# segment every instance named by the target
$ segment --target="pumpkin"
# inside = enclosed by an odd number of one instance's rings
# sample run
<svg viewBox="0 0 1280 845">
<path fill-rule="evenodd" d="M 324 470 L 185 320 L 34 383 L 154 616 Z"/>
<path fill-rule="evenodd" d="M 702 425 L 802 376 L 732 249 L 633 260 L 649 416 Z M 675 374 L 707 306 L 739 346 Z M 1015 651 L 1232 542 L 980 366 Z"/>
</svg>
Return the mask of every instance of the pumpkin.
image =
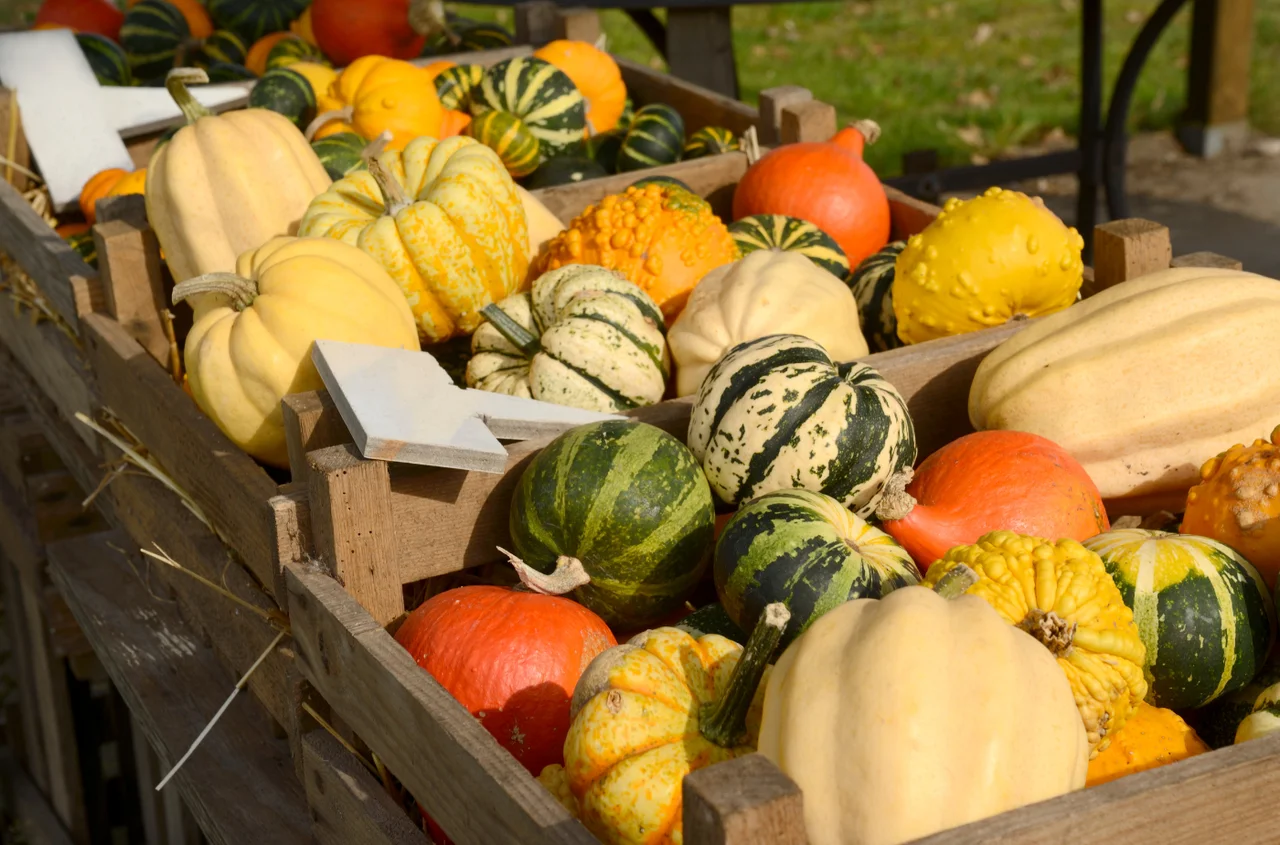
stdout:
<svg viewBox="0 0 1280 845">
<path fill-rule="evenodd" d="M 105 86 L 126 86 L 131 84 L 132 78 L 128 58 L 123 49 L 114 41 L 105 36 L 94 33 L 77 33 L 75 37 L 99 84 Z"/>
<path fill-rule="evenodd" d="M 259 76 L 266 72 L 268 65 L 268 59 L 272 51 L 280 44 L 288 40 L 301 40 L 287 31 L 278 31 L 263 36 L 252 44 L 248 51 L 245 62 L 245 66 Z"/>
<path fill-rule="evenodd" d="M 415 138 L 426 136 L 436 137 L 441 129 L 443 111 L 429 74 L 408 62 L 369 55 L 347 67 L 332 84 L 330 95 L 342 103 L 341 107 L 319 114 L 306 131 L 308 136 L 321 137 L 343 131 L 354 131 L 364 137 L 373 138 L 385 131 L 392 132 L 386 149 L 399 150 Z M 320 105 L 332 105 L 333 100 L 327 98 Z"/>
<path fill-rule="evenodd" d="M 858 304 L 862 329 L 872 352 L 880 352 L 898 348 L 904 345 L 897 333 L 897 322 L 893 307 L 893 289 L 897 256 L 902 252 L 906 245 L 906 241 L 897 241 L 889 244 L 861 261 L 851 274 L 850 287 Z"/>
<path fill-rule="evenodd" d="M 234 31 L 248 44 L 253 44 L 266 35 L 287 30 L 291 22 L 298 18 L 309 4 L 309 0 L 206 0 L 206 8 L 218 28 Z"/>
<path fill-rule="evenodd" d="M 689 160 L 728 153 L 739 149 L 739 141 L 731 131 L 722 127 L 703 127 L 690 135 L 684 146 L 681 159 Z"/>
<path fill-rule="evenodd" d="M 999 345 L 979 364 L 969 392 L 969 417 L 975 429 L 1027 430 L 1056 442 L 1080 461 L 1106 500 L 1132 498 L 1130 513 L 1148 513 L 1158 509 L 1181 510 L 1206 455 L 1214 455 L 1274 427 L 1280 390 L 1280 284 L 1263 276 L 1210 268 L 1178 268 L 1158 272 L 1110 287 L 1059 313 L 1040 319 Z"/>
<path fill-rule="evenodd" d="M 617 642 L 601 618 L 570 599 L 496 586 L 463 586 L 433 596 L 408 615 L 395 634 L 396 641 L 461 704 L 533 775 L 563 760 L 563 746 L 570 722 L 570 701 L 582 671 L 595 657 Z"/>
<path fill-rule="evenodd" d="M 331 179 L 337 181 L 353 171 L 367 168 L 362 155 L 367 145 L 366 139 L 354 133 L 338 133 L 312 142 L 311 146 Z"/>
<path fill-rule="evenodd" d="M 889 202 L 879 179 L 861 157 L 868 135 L 873 141 L 879 131 L 873 123 L 864 122 L 840 131 L 829 142 L 807 142 L 781 146 L 769 152 L 747 170 L 736 189 L 733 202 L 734 220 L 757 214 L 781 214 L 809 221 L 834 238 L 851 263 L 861 261 L 888 243 L 890 228 Z"/>
<path fill-rule="evenodd" d="M 467 134 L 498 154 L 509 174 L 514 178 L 521 178 L 535 171 L 541 159 L 539 141 L 526 124 L 514 115 L 506 111 L 488 110 L 474 117 L 467 128 Z"/>
<path fill-rule="evenodd" d="M 188 121 L 169 141 L 156 149 L 150 160 L 146 182 L 147 215 L 176 282 L 211 272 L 229 272 L 236 267 L 239 255 L 278 235 L 293 234 L 309 200 L 331 183 L 321 164 L 295 126 L 286 118 L 267 109 L 242 109 L 214 116 L 190 95 L 185 83 L 206 81 L 204 70 L 184 68 L 171 71 L 165 84 Z M 190 301 L 197 312 L 217 299 L 197 295 Z"/>
<path fill-rule="evenodd" d="M 476 330 L 484 307 L 517 291 L 525 280 L 528 264 L 528 229 L 516 188 L 495 153 L 470 138 L 456 137 L 441 141 L 423 136 L 409 143 L 402 152 L 388 150 L 369 160 L 368 170 L 351 172 L 313 200 L 299 226 L 299 235 L 335 238 L 360 247 L 390 272 L 410 305 L 420 333 L 427 342 L 441 342 Z"/>
<path fill-rule="evenodd" d="M 1088 736 L 1091 758 L 1109 745 L 1111 735 L 1122 727 L 1149 691 L 1143 672 L 1147 653 L 1134 617 L 1097 554 L 1072 539 L 1049 540 L 997 530 L 981 537 L 975 544 L 954 547 L 927 571 L 924 583 L 930 587 L 959 565 L 971 567 L 980 577 L 969 593 L 987 600 L 1006 621 L 1029 633 L 1054 655 L 1070 683 Z"/>
<path fill-rule="evenodd" d="M 1194 714 L 1197 733 L 1210 748 L 1217 749 L 1233 744 L 1239 726 L 1251 712 L 1259 695 L 1270 686 L 1280 682 L 1280 657 L 1273 654 L 1267 663 L 1253 680 L 1238 690 L 1224 694 Z"/>
<path fill-rule="evenodd" d="M 528 230 L 528 239 L 531 271 L 535 265 L 534 258 L 540 258 L 551 240 L 564 230 L 565 226 L 552 212 L 527 190 L 517 184 L 516 189 L 520 196 L 525 212 Z M 531 273 L 530 278 L 537 278 Z"/>
<path fill-rule="evenodd" d="M 485 71 L 483 66 L 476 64 L 454 65 L 438 71 L 434 77 L 434 81 L 438 97 L 445 108 L 459 110 L 469 110 L 471 94 L 474 88 L 479 85 Z"/>
<path fill-rule="evenodd" d="M 487 320 L 474 333 L 466 380 L 469 387 L 606 413 L 624 411 L 662 401 L 670 368 L 664 336 L 665 325 L 658 307 L 638 287 L 611 271 L 588 265 L 569 265 L 538 277 L 529 293 L 519 293 L 481 310 Z"/>
<path fill-rule="evenodd" d="M 144 0 L 128 10 L 120 30 L 119 42 L 129 57 L 131 73 L 137 79 L 144 82 L 162 77 L 176 65 L 179 51 L 183 50 L 192 36 L 187 20 L 179 8 L 166 0 Z"/>
<path fill-rule="evenodd" d="M 532 459 L 518 481 L 511 501 L 509 526 L 516 553 L 528 566 L 549 574 L 560 556 L 577 558 L 593 581 L 573 589 L 574 597 L 615 628 L 637 630 L 676 610 L 697 585 L 709 561 L 712 546 L 713 510 L 710 489 L 690 451 L 674 437 L 653 426 L 630 420 L 610 420 L 576 427 L 556 438 Z"/>
<path fill-rule="evenodd" d="M 104 198 L 145 193 L 147 177 L 147 168 L 139 168 L 123 176 L 114 182 L 106 192 Z"/>
<path fill-rule="evenodd" d="M 578 157 L 563 157 L 543 161 L 524 181 L 524 185 L 531 190 L 566 184 L 571 184 L 608 175 L 604 168 L 590 158 Z"/>
<path fill-rule="evenodd" d="M 615 129 L 608 132 L 597 134 L 589 137 L 586 143 L 588 155 L 609 173 L 616 173 L 618 156 L 625 133 L 623 129 Z"/>
<path fill-rule="evenodd" d="M 1258 696 L 1249 715 L 1245 717 L 1238 727 L 1234 741 L 1239 743 L 1267 736 L 1280 731 L 1280 682 L 1267 688 Z"/>
<path fill-rule="evenodd" d="M 665 104 L 649 104 L 637 110 L 621 142 L 616 161 L 616 167 L 619 173 L 674 163 L 680 159 L 685 140 L 685 130 L 683 118 L 673 107 Z"/>
<path fill-rule="evenodd" d="M 973 543 L 988 532 L 1001 529 L 1039 536 L 1062 537 L 1083 541 L 1109 529 L 1110 525 L 1101 497 L 1085 470 L 1064 450 L 1044 438 L 1027 432 L 975 432 L 951 442 L 929 456 L 916 471 L 905 470 L 903 476 L 892 480 L 876 511 L 885 531 L 901 543 L 924 570 L 953 547 Z"/>
<path fill-rule="evenodd" d="M 302 14 L 289 24 L 289 31 L 306 41 L 308 43 L 318 47 L 318 42 L 315 36 L 311 21 L 312 7 L 312 3 L 303 10 Z"/>
<path fill-rule="evenodd" d="M 796 335 L 769 335 L 736 345 L 711 369 L 695 397 L 688 434 L 690 448 L 700 462 L 717 497 L 731 507 L 777 489 L 802 488 L 830 495 L 864 518 L 876 509 L 885 480 L 913 463 L 917 454 L 914 429 L 901 394 L 871 367 L 860 363 L 836 364 L 818 342 Z"/>
<path fill-rule="evenodd" d="M 1145 674 L 1149 688 L 1148 700 L 1157 706 L 1178 709 L 1197 708 L 1246 685 L 1259 673 L 1275 639 L 1276 617 L 1272 599 L 1260 575 L 1243 557 L 1225 545 L 1206 538 L 1139 529 L 1124 529 L 1102 534 L 1085 541 L 1083 545 L 1099 555 L 1132 612 L 1146 650 Z"/>
<path fill-rule="evenodd" d="M 245 81 L 257 79 L 257 75 L 246 67 L 225 62 L 215 61 L 208 64 L 206 71 L 208 81 L 212 83 Z M 172 127 L 165 132 L 168 136 L 163 135 L 160 137 L 166 141 L 178 127 Z"/>
<path fill-rule="evenodd" d="M 216 30 L 202 41 L 200 48 L 193 56 L 193 64 L 208 70 L 211 64 L 218 62 L 242 66 L 247 59 L 248 47 L 239 36 L 228 30 Z"/>
<path fill-rule="evenodd" d="M 561 39 L 551 42 L 535 51 L 533 55 L 557 67 L 567 75 L 585 99 L 589 131 L 593 134 L 607 132 L 615 127 L 624 110 L 627 94 L 618 65 L 610 54 L 587 42 Z"/>
<path fill-rule="evenodd" d="M 766 682 L 758 749 L 801 787 L 807 841 L 813 845 L 896 845 L 1081 788 L 1086 780 L 1088 745 L 1069 684 L 1043 646 L 1006 623 L 980 598 L 962 594 L 974 575 L 961 570 L 932 590 L 917 586 L 902 587 L 882 599 L 855 599 L 826 613 L 784 651 Z"/>
<path fill-rule="evenodd" d="M 405 60 L 418 56 L 426 39 L 411 24 L 411 0 L 367 0 L 354 4 L 346 0 L 313 0 L 310 7 L 311 28 L 320 49 L 339 66 L 345 66 L 364 56 L 376 55 Z"/>
<path fill-rule="evenodd" d="M 1236 549 L 1261 573 L 1270 589 L 1275 589 L 1280 571 L 1280 425 L 1271 431 L 1270 440 L 1256 439 L 1251 446 L 1236 444 L 1202 465 L 1200 482 L 1189 491 L 1181 531 L 1213 538 Z"/>
<path fill-rule="evenodd" d="M 518 119 L 538 141 L 542 155 L 547 158 L 581 152 L 586 125 L 586 106 L 582 95 L 568 76 L 549 62 L 530 56 L 522 56 L 506 60 L 487 69 L 480 82 L 471 92 L 470 112 L 477 118 L 490 110 L 508 113 Z"/>
<path fill-rule="evenodd" d="M 267 54 L 265 64 L 267 70 L 279 67 L 288 67 L 301 62 L 308 62 L 324 66 L 329 62 L 316 46 L 293 34 L 289 33 L 286 37 L 280 39 L 271 47 Z"/>
<path fill-rule="evenodd" d="M 1140 702 L 1134 715 L 1121 730 L 1115 733 L 1108 748 L 1089 762 L 1086 787 L 1097 786 L 1125 776 L 1189 758 L 1211 750 L 1175 711 Z"/>
<path fill-rule="evenodd" d="M 470 125 L 472 121 L 471 115 L 465 112 L 445 109 L 442 116 L 441 129 L 439 134 L 441 139 L 452 137 L 462 134 Z"/>
<path fill-rule="evenodd" d="M 129 172 L 119 168 L 108 168 L 97 173 L 90 177 L 83 186 L 79 196 L 79 208 L 86 221 L 92 226 L 96 219 L 96 202 L 107 195 L 108 191 Z"/>
<path fill-rule="evenodd" d="M 715 588 L 728 615 L 743 630 L 753 630 L 765 607 L 775 601 L 784 602 L 791 614 L 781 644 L 786 646 L 824 614 L 853 598 L 880 598 L 898 588 L 919 583 L 920 574 L 908 553 L 894 539 L 851 513 L 841 502 L 825 494 L 799 489 L 773 491 L 744 504 L 729 521 L 717 542 L 713 558 Z"/>
<path fill-rule="evenodd" d="M 110 0 L 43 0 L 36 13 L 33 24 L 34 29 L 51 28 L 55 25 L 72 28 L 78 33 L 93 33 L 118 41 L 121 27 L 124 20 L 124 13 Z"/>
<path fill-rule="evenodd" d="M 616 270 L 643 289 L 658 303 L 668 321 L 676 319 L 692 289 L 710 270 L 739 258 L 739 252 L 730 234 L 706 201 L 679 187 L 652 183 L 630 187 L 620 194 L 612 194 L 585 209 L 562 234 L 552 240 L 536 271 L 543 272 L 574 263 L 594 264 Z"/>
<path fill-rule="evenodd" d="M 288 67 L 277 67 L 269 70 L 259 79 L 250 92 L 248 100 L 248 107 L 265 108 L 284 116 L 300 128 L 306 127 L 315 116 L 316 104 L 315 95 L 310 84 L 304 76 Z"/>
<path fill-rule="evenodd" d="M 318 110 L 320 97 L 327 94 L 329 88 L 337 77 L 337 71 L 327 65 L 306 61 L 299 61 L 288 65 L 289 69 L 303 76 L 309 83 L 315 96 Z"/>
<path fill-rule="evenodd" d="M 421 53 L 425 57 L 475 51 L 484 51 L 513 46 L 514 42 L 512 33 L 496 23 L 471 20 L 446 12 L 445 16 L 452 31 L 452 35 L 444 30 L 438 23 L 433 34 L 429 35 Z"/>
<path fill-rule="evenodd" d="M 639 179 L 632 183 L 630 187 L 634 187 L 641 188 L 650 185 L 656 185 L 660 187 L 671 189 L 679 189 L 694 195 L 695 199 L 699 196 L 684 182 L 671 176 L 663 175 L 651 175 Z"/>
<path fill-rule="evenodd" d="M 758 728 L 762 678 L 788 616 L 784 605 L 771 605 L 745 647 L 712 633 L 697 638 L 677 628 L 663 627 L 642 633 L 628 643 L 603 652 L 587 667 L 575 690 L 571 706 L 572 722 L 564 747 L 566 779 L 584 825 L 607 845 L 660 845 L 682 842 L 682 784 L 688 772 L 753 752 Z"/>
<path fill-rule="evenodd" d="M 710 370 L 733 346 L 768 335 L 785 333 L 803 336 L 821 345 L 835 361 L 849 361 L 867 354 L 867 344 L 858 330 L 857 305 L 848 288 L 838 278 L 799 254 L 761 250 L 710 271 L 692 292 L 686 305 L 670 329 L 670 341 L 677 368 L 676 392 L 681 396 L 696 394 Z"/>
<path fill-rule="evenodd" d="M 753 215 L 731 223 L 728 228 L 743 256 L 758 250 L 768 250 L 799 253 L 840 280 L 848 280 L 850 273 L 850 263 L 838 244 L 828 235 L 816 226 L 803 220 L 783 215 Z"/>
<path fill-rule="evenodd" d="M 214 26 L 204 5 L 198 0 L 166 0 L 179 9 L 186 21 L 192 38 L 202 40 L 210 36 L 214 31 Z"/>
</svg>

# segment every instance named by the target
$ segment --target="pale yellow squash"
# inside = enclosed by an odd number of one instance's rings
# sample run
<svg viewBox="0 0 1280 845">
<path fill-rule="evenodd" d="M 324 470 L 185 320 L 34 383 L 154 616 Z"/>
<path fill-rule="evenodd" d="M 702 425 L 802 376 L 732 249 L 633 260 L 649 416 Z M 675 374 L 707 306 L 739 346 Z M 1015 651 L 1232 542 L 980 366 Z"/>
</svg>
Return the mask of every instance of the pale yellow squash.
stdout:
<svg viewBox="0 0 1280 845">
<path fill-rule="evenodd" d="M 419 349 L 414 322 L 402 294 L 384 270 L 360 250 L 334 240 L 279 237 L 239 256 L 234 275 L 218 273 L 190 280 L 174 289 L 175 302 L 213 285 L 223 289 L 223 304 L 210 307 L 198 317 L 185 342 L 185 361 L 191 393 L 199 406 L 234 443 L 262 462 L 283 467 L 288 465 L 280 402 L 289 393 L 320 389 L 324 386 L 310 359 L 313 341 L 323 339 L 413 350 Z"/>
<path fill-rule="evenodd" d="M 1179 512 L 1204 460 L 1275 426 L 1280 395 L 1280 282 L 1254 274 L 1207 268 L 1167 269 L 1111 287 L 1063 311 L 1036 322 L 997 347 L 978 367 L 969 394 L 969 416 L 974 428 L 1018 430 L 1039 434 L 1062 446 L 1081 463 L 1107 500 L 1143 497 L 1145 506 L 1115 512 L 1144 513 L 1163 507 Z"/>
<path fill-rule="evenodd" d="M 481 309 L 518 291 L 524 285 L 529 267 L 529 241 L 525 210 L 516 187 L 496 153 L 468 137 L 460 136 L 441 141 L 428 137 L 416 138 L 401 151 L 389 150 L 370 160 L 368 171 L 356 171 L 335 182 L 312 202 L 299 228 L 299 235 L 331 237 L 361 248 L 387 270 L 404 293 L 423 339 L 431 344 L 473 332 L 481 321 Z"/>
<path fill-rule="evenodd" d="M 541 201 L 522 186 L 516 185 L 526 214 L 531 270 L 535 259 L 539 257 L 548 243 L 566 228 L 562 221 L 545 206 Z M 528 281 L 532 282 L 534 275 L 531 271 Z"/>
</svg>

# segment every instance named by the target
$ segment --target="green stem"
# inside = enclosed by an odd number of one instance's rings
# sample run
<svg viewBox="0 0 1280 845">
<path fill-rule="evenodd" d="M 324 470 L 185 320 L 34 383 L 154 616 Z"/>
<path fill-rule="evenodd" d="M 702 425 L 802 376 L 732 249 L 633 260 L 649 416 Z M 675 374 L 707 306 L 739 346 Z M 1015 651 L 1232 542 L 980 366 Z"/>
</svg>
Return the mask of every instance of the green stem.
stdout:
<svg viewBox="0 0 1280 845">
<path fill-rule="evenodd" d="M 481 313 L 507 341 L 517 348 L 526 358 L 531 358 L 541 350 L 539 339 L 526 329 L 495 304 L 490 304 L 481 309 Z"/>
<path fill-rule="evenodd" d="M 782 602 L 775 602 L 766 607 L 741 654 L 726 689 L 718 701 L 704 705 L 699 722 L 699 729 L 704 738 L 723 748 L 732 748 L 743 743 L 746 737 L 746 715 L 755 696 L 764 672 L 790 618 L 790 613 Z"/>
<path fill-rule="evenodd" d="M 216 293 L 230 298 L 232 306 L 236 311 L 243 311 L 251 305 L 258 294 L 257 284 L 234 273 L 213 272 L 189 279 L 177 284 L 172 291 L 172 303 L 176 304 L 190 297 L 210 293 Z"/>
<path fill-rule="evenodd" d="M 393 216 L 411 205 L 412 201 L 405 192 L 403 188 L 377 157 L 370 157 L 366 159 L 368 169 L 377 184 L 382 195 L 387 215 Z"/>
<path fill-rule="evenodd" d="M 195 123 L 199 118 L 212 116 L 215 114 L 196 100 L 186 86 L 193 84 L 204 84 L 210 81 L 204 69 L 182 67 L 170 70 L 166 76 L 165 87 L 184 115 L 188 125 Z"/>
<path fill-rule="evenodd" d="M 943 598 L 948 599 L 955 598 L 965 593 L 978 582 L 979 577 L 973 569 L 963 564 L 959 564 L 944 574 L 933 587 L 934 591 Z"/>
</svg>

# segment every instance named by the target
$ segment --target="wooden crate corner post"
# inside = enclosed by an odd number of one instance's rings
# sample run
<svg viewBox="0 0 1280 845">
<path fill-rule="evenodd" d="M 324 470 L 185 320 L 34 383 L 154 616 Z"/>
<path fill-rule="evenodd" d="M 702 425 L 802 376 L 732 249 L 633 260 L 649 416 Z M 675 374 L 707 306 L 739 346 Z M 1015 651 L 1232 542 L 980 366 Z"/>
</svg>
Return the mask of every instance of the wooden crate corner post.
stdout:
<svg viewBox="0 0 1280 845">
<path fill-rule="evenodd" d="M 829 141 L 837 132 L 837 114 L 835 106 L 813 99 L 784 105 L 781 111 L 779 144 Z"/>
<path fill-rule="evenodd" d="M 764 146 L 775 146 L 779 143 L 783 109 L 813 100 L 813 95 L 809 89 L 796 85 L 785 85 L 762 90 L 759 95 L 759 119 L 756 125 L 758 142 Z"/>
<path fill-rule="evenodd" d="M 1092 290 L 1084 292 L 1090 295 L 1125 281 L 1168 268 L 1172 260 L 1172 245 L 1168 228 L 1159 223 L 1139 218 L 1129 218 L 1100 225 L 1094 228 L 1094 278 Z"/>
<path fill-rule="evenodd" d="M 93 226 L 93 233 L 98 255 L 104 307 L 147 352 L 154 359 L 167 368 L 170 360 L 170 347 L 162 315 L 167 305 L 164 279 L 157 238 L 145 219 L 145 209 L 140 196 L 119 197 L 101 204 L 109 212 Z"/>
<path fill-rule="evenodd" d="M 702 845 L 753 845 L 766 842 L 772 845 L 804 845 L 807 841 L 804 824 L 802 793 L 796 784 L 762 755 L 757 753 L 695 771 L 686 776 L 683 785 L 684 834 L 687 840 Z"/>
</svg>

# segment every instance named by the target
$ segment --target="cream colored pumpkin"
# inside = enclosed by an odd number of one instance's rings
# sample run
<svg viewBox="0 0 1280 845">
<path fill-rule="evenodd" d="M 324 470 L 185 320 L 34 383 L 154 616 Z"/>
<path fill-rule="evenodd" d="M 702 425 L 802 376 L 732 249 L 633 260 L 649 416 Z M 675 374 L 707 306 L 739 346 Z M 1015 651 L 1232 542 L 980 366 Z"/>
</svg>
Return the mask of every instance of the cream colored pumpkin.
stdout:
<svg viewBox="0 0 1280 845">
<path fill-rule="evenodd" d="M 733 345 L 773 334 L 796 334 L 822 344 L 835 362 L 846 362 L 868 354 L 868 346 L 861 331 L 857 303 L 850 289 L 832 274 L 798 253 L 772 250 L 758 250 L 735 262 L 721 266 L 707 273 L 690 294 L 686 306 L 669 331 L 668 339 L 677 368 L 677 395 L 684 396 L 695 393 L 711 368 Z"/>
<path fill-rule="evenodd" d="M 992 351 L 976 370 L 969 397 L 969 418 L 976 429 L 1022 430 L 1046 437 L 1066 449 L 1081 463 L 1106 499 L 1144 496 L 1144 507 L 1116 512 L 1145 512 L 1162 506 L 1179 512 L 1204 460 L 1275 426 L 1280 397 L 1280 282 L 1253 274 L 1209 268 L 1169 269 L 1117 285 L 1024 329 Z"/>
<path fill-rule="evenodd" d="M 361 248 L 389 272 L 408 301 L 423 339 L 432 344 L 474 331 L 481 322 L 481 309 L 518 291 L 525 282 L 529 264 L 529 238 L 524 207 L 516 187 L 495 152 L 466 136 L 438 140 L 428 137 L 416 138 L 401 151 L 387 151 L 370 160 L 369 170 L 356 171 L 335 182 L 312 202 L 298 230 L 301 235 L 334 238 Z"/>
<path fill-rule="evenodd" d="M 382 267 L 358 249 L 334 240 L 279 237 L 239 256 L 235 274 L 212 274 L 175 286 L 174 302 L 214 285 L 225 291 L 224 304 L 211 306 L 197 318 L 185 342 L 185 362 L 192 395 L 198 405 L 232 441 L 258 460 L 277 466 L 288 466 L 280 403 L 286 394 L 324 388 L 310 357 L 314 340 L 323 339 L 413 350 L 419 349 L 414 322 L 402 294 Z"/>
<path fill-rule="evenodd" d="M 894 845 L 1082 788 L 1086 778 L 1088 745 L 1067 679 L 1047 650 L 1029 635 L 1009 625 L 983 600 L 973 595 L 947 599 L 925 587 L 908 586 L 878 600 L 858 598 L 824 614 L 781 655 L 768 679 L 758 749 L 800 785 L 810 845 Z"/>
<path fill-rule="evenodd" d="M 1243 719 L 1237 728 L 1234 743 L 1237 744 L 1271 735 L 1280 731 L 1280 684 L 1274 684 L 1261 692 L 1255 701 L 1251 713 Z"/>
<path fill-rule="evenodd" d="M 542 253 L 543 249 L 552 239 L 566 228 L 562 221 L 531 193 L 521 186 L 516 185 L 526 214 L 531 268 L 530 281 L 532 281 L 533 262 Z"/>
</svg>

